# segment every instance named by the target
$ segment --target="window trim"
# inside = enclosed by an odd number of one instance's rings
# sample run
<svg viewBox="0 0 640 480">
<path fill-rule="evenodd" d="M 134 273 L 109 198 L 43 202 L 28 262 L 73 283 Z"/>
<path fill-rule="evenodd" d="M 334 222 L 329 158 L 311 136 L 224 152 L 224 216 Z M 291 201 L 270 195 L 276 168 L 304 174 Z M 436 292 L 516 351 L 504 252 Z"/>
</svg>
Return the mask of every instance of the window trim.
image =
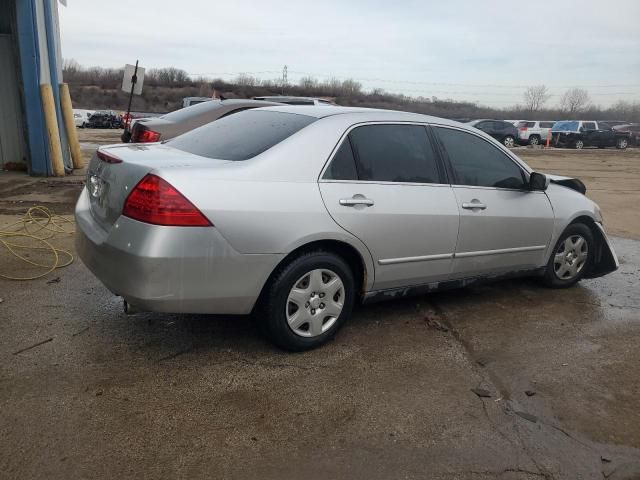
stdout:
<svg viewBox="0 0 640 480">
<path fill-rule="evenodd" d="M 513 156 L 509 150 L 505 151 L 502 145 L 489 141 L 481 135 L 466 129 L 448 125 L 436 124 L 429 124 L 433 131 L 433 135 L 437 140 L 437 146 L 442 159 L 446 166 L 448 175 L 451 182 L 451 187 L 460 187 L 487 190 L 513 191 L 518 192 L 545 193 L 541 191 L 532 191 L 525 188 L 520 188 L 516 189 L 512 188 L 483 186 L 471 185 L 467 185 L 455 183 L 457 177 L 447 153 L 438 136 L 434 128 L 445 128 L 458 131 L 472 135 L 477 137 L 503 154 L 517 166 L 523 175 L 525 186 L 529 179 L 531 171 L 522 164 L 520 160 Z"/>
<path fill-rule="evenodd" d="M 441 156 L 439 147 L 436 145 L 429 129 L 430 124 L 422 122 L 398 121 L 367 121 L 357 123 L 350 126 L 341 136 L 331 152 L 328 158 L 323 166 L 317 179 L 318 183 L 350 183 L 369 184 L 392 185 L 414 185 L 451 187 L 449 177 L 443 157 Z M 416 125 L 425 128 L 427 137 L 434 155 L 440 183 L 401 182 L 366 180 L 354 179 L 356 180 L 341 180 L 327 179 L 323 178 L 326 171 L 345 140 L 351 142 L 349 135 L 355 128 L 369 125 Z M 355 161 L 357 153 L 351 144 L 352 153 Z M 359 176 L 357 160 L 355 164 L 358 176 Z"/>
</svg>

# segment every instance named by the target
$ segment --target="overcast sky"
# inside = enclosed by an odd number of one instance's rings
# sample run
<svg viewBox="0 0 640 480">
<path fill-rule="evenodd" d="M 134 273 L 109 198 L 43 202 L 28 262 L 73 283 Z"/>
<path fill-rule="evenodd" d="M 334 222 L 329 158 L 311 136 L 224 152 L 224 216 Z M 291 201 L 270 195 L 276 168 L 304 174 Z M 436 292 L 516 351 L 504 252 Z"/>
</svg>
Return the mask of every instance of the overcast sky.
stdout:
<svg viewBox="0 0 640 480">
<path fill-rule="evenodd" d="M 502 108 L 520 102 L 526 85 L 546 84 L 553 95 L 547 105 L 556 104 L 563 91 L 572 86 L 587 88 L 594 104 L 606 106 L 620 99 L 640 101 L 640 0 L 517 1 L 487 0 L 395 0 L 289 0 L 229 0 L 223 3 L 210 0 L 68 0 L 68 7 L 60 6 L 63 57 L 75 59 L 84 66 L 120 67 L 138 59 L 143 67 L 176 66 L 192 74 L 231 79 L 242 72 L 268 79 L 279 77 L 285 63 L 289 68 L 289 83 L 296 83 L 301 76 L 352 78 L 361 82 L 366 89 L 379 87 L 391 92 L 474 101 Z"/>
</svg>

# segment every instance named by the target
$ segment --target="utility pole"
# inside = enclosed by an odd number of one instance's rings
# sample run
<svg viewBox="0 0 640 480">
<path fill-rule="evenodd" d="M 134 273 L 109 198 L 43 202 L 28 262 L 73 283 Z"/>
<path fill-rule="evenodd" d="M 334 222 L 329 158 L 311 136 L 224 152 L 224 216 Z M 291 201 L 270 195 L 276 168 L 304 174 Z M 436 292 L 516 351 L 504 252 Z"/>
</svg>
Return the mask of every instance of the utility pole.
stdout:
<svg viewBox="0 0 640 480">
<path fill-rule="evenodd" d="M 286 94 L 285 93 L 285 86 L 287 85 L 288 79 L 287 71 L 288 69 L 287 65 L 284 65 L 283 69 L 282 78 L 282 95 Z"/>
</svg>

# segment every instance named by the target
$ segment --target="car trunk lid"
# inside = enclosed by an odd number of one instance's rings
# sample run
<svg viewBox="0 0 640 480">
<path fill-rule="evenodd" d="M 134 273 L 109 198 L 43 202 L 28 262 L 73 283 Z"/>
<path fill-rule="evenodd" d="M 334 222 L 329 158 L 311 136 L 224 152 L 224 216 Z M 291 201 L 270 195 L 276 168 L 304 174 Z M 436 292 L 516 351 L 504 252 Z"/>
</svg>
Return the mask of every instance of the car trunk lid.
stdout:
<svg viewBox="0 0 640 480">
<path fill-rule="evenodd" d="M 132 190 L 147 174 L 157 169 L 163 169 L 201 167 L 211 168 L 228 163 L 228 161 L 207 158 L 195 155 L 160 144 L 126 144 L 102 147 L 94 154 L 89 164 L 87 172 L 87 188 L 90 200 L 92 216 L 101 227 L 108 231 L 121 215 L 125 201 Z"/>
</svg>

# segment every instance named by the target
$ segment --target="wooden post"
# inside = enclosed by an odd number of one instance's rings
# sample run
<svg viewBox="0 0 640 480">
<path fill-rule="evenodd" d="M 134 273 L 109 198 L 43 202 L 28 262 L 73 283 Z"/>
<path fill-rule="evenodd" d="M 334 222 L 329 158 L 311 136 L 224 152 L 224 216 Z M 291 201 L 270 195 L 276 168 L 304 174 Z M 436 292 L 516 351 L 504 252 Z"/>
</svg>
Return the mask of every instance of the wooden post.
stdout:
<svg viewBox="0 0 640 480">
<path fill-rule="evenodd" d="M 74 169 L 78 169 L 83 168 L 84 164 L 78 140 L 76 128 L 73 116 L 72 102 L 71 101 L 68 84 L 62 83 L 60 86 L 60 94 L 62 111 L 65 125 L 68 143 L 70 148 L 73 166 Z"/>
<path fill-rule="evenodd" d="M 40 85 L 43 110 L 49 143 L 49 147 L 52 169 L 54 176 L 64 176 L 65 172 L 59 131 L 57 121 L 52 86 L 49 84 L 44 84 Z"/>
</svg>

